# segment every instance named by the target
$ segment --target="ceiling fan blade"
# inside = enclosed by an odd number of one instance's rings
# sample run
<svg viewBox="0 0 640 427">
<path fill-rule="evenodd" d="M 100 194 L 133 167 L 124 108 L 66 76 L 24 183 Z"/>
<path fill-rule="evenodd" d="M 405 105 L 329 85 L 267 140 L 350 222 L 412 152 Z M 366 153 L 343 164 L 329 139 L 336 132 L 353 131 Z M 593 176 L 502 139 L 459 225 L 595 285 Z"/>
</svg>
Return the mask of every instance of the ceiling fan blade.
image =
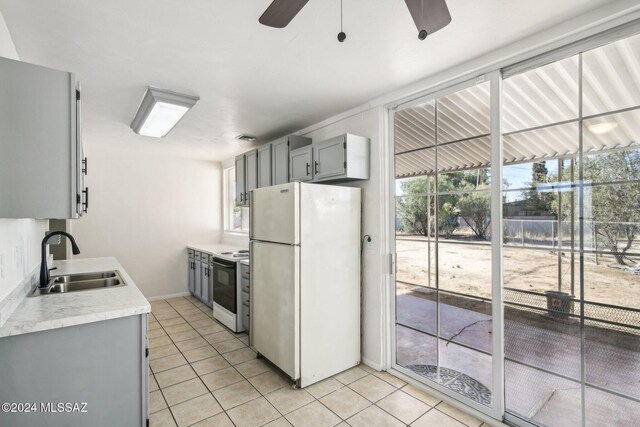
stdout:
<svg viewBox="0 0 640 427">
<path fill-rule="evenodd" d="M 404 0 L 411 14 L 415 24 L 419 32 L 419 37 L 422 41 L 429 35 L 434 33 L 447 25 L 451 22 L 451 16 L 445 0 Z"/>
<path fill-rule="evenodd" d="M 264 25 L 277 28 L 285 28 L 291 21 L 306 4 L 309 0 L 274 0 L 261 16 L 258 21 Z"/>
</svg>

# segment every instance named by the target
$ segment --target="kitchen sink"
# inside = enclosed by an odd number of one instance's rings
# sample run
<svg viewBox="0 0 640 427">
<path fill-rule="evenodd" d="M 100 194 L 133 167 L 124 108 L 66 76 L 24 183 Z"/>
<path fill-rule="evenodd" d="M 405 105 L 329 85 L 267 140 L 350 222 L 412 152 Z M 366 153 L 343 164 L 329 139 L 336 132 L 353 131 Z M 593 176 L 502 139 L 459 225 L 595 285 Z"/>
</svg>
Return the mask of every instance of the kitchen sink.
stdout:
<svg viewBox="0 0 640 427">
<path fill-rule="evenodd" d="M 111 288 L 125 286 L 126 284 L 117 271 L 106 271 L 108 272 L 89 273 L 73 274 L 56 276 L 52 276 L 47 287 L 45 288 L 36 287 L 28 296 L 38 296 L 90 290 Z"/>
<path fill-rule="evenodd" d="M 107 271 L 105 272 L 89 273 L 68 275 L 52 276 L 51 279 L 53 283 L 67 283 L 85 281 L 92 280 L 105 279 L 116 278 L 118 274 L 114 271 Z"/>
</svg>

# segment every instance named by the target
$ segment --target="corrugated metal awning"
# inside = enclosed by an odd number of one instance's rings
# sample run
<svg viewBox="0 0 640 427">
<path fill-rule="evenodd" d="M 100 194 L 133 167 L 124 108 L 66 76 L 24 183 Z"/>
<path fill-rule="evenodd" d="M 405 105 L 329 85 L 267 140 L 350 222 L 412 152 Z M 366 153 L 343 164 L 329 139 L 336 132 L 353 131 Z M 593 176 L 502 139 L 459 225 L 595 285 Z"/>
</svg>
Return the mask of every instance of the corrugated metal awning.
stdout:
<svg viewBox="0 0 640 427">
<path fill-rule="evenodd" d="M 396 112 L 394 124 L 395 148 L 395 173 L 397 178 L 434 174 L 436 170 L 443 172 L 469 169 L 489 166 L 491 157 L 490 130 L 490 84 L 486 82 L 435 100 Z M 504 164 L 550 159 L 576 155 L 579 150 L 579 85 L 580 57 L 577 55 L 509 78 L 504 81 L 503 104 Z M 638 146 L 640 142 L 640 34 L 582 54 L 582 80 L 583 154 Z M 435 150 L 436 139 L 438 144 L 438 159 L 436 168 Z"/>
</svg>

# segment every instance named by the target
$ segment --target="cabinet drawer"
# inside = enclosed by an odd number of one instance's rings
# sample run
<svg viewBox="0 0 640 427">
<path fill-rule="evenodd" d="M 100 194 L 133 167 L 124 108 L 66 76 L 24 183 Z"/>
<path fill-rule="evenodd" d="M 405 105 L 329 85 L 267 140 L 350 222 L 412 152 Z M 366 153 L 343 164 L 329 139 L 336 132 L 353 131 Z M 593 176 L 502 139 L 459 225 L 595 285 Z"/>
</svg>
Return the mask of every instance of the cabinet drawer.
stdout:
<svg viewBox="0 0 640 427">
<path fill-rule="evenodd" d="M 188 258 L 191 260 L 193 260 L 194 256 L 194 250 L 192 249 L 188 249 Z"/>
<path fill-rule="evenodd" d="M 241 276 L 244 280 L 245 279 L 249 280 L 250 276 L 250 272 L 249 267 L 242 264 L 240 266 L 241 272 Z"/>
<path fill-rule="evenodd" d="M 241 290 L 244 292 L 249 293 L 250 291 L 250 283 L 248 279 L 242 278 L 241 281 Z"/>
<path fill-rule="evenodd" d="M 241 298 L 242 304 L 246 306 L 247 308 L 246 312 L 247 311 L 248 313 L 249 302 L 250 296 L 249 298 L 249 293 L 248 293 L 243 290 L 241 294 Z"/>
</svg>

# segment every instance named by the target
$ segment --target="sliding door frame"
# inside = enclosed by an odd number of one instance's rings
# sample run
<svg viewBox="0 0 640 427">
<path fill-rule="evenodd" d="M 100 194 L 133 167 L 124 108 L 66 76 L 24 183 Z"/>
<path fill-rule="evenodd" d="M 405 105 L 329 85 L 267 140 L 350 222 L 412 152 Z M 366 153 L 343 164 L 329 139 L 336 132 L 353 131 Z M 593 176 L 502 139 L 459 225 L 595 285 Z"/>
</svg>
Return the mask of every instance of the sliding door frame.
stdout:
<svg viewBox="0 0 640 427">
<path fill-rule="evenodd" d="M 503 144 L 502 131 L 502 83 L 504 78 L 601 46 L 632 35 L 640 33 L 640 12 L 636 11 L 628 16 L 628 21 L 620 23 L 614 19 L 609 23 L 610 27 L 596 32 L 586 31 L 582 38 L 576 38 L 576 33 L 566 37 L 566 42 L 542 52 L 533 53 L 527 57 L 508 58 L 501 63 L 490 65 L 479 72 L 456 78 L 389 103 L 384 106 L 381 135 L 385 139 L 383 152 L 387 158 L 382 161 L 387 166 L 381 170 L 388 173 L 382 177 L 382 185 L 388 198 L 382 219 L 384 240 L 389 251 L 389 279 L 383 300 L 388 304 L 384 309 L 388 315 L 382 317 L 387 320 L 387 338 L 385 354 L 390 371 L 406 379 L 412 380 L 456 406 L 465 408 L 481 418 L 489 417 L 499 422 L 505 421 L 524 426 L 534 426 L 528 421 L 507 413 L 505 406 L 504 313 L 503 294 L 502 195 Z M 492 229 L 491 256 L 492 276 L 492 406 L 488 407 L 472 401 L 397 364 L 396 355 L 397 344 L 396 329 L 396 292 L 395 271 L 396 267 L 395 210 L 395 151 L 394 124 L 396 112 L 424 103 L 483 82 L 491 81 L 491 175 L 491 208 L 492 224 L 500 224 Z"/>
<path fill-rule="evenodd" d="M 504 338 L 502 292 L 502 227 L 492 227 L 491 249 L 492 329 L 491 379 L 491 389 L 492 393 L 491 406 L 486 406 L 471 400 L 443 386 L 431 381 L 398 364 L 396 358 L 396 329 L 395 256 L 392 257 L 391 286 L 391 319 L 392 323 L 391 334 L 392 341 L 391 352 L 391 369 L 411 378 L 496 420 L 501 420 L 504 413 L 504 371 L 503 342 Z M 389 127 L 392 185 L 391 191 L 392 207 L 395 201 L 394 142 L 394 127 L 395 113 L 489 81 L 490 85 L 491 139 L 491 212 L 492 224 L 502 224 L 502 210 L 501 200 L 502 182 L 501 90 L 502 86 L 502 76 L 500 71 L 494 71 L 429 93 L 388 110 L 389 116 Z M 391 241 L 395 251 L 395 210 L 393 210 L 392 218 Z M 439 333 L 435 340 L 440 340 Z"/>
</svg>

